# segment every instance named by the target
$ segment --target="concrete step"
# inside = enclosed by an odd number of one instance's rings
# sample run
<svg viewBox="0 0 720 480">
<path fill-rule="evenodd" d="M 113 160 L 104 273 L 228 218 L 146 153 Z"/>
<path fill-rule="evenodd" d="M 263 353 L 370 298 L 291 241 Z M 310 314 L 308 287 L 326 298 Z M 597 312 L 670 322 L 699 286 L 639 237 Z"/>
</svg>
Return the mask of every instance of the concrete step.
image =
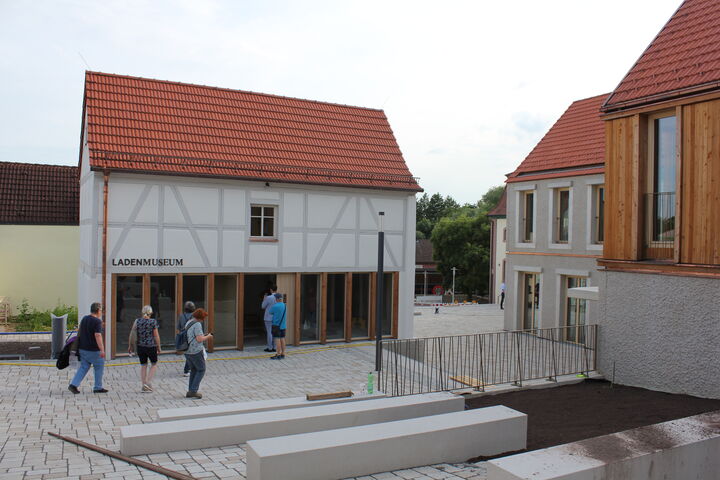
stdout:
<svg viewBox="0 0 720 480">
<path fill-rule="evenodd" d="M 225 446 L 244 443 L 250 440 L 384 422 L 459 411 L 464 410 L 464 398 L 443 392 L 429 394 L 340 403 L 335 404 L 260 412 L 169 421 L 125 426 L 120 428 L 121 452 L 127 455 L 135 455 Z"/>
<path fill-rule="evenodd" d="M 165 409 L 157 410 L 157 421 L 179 420 L 214 416 L 231 415 L 294 408 L 299 408 L 372 399 L 385 398 L 386 394 L 378 393 L 371 395 L 356 395 L 351 397 L 323 400 L 309 401 L 304 397 L 299 397 L 241 402 L 202 406 Z"/>
<path fill-rule="evenodd" d="M 503 406 L 494 406 L 481 409 L 470 410 L 376 424 L 249 441 L 246 448 L 247 480 L 291 479 L 296 480 L 329 480 L 366 475 L 439 463 L 459 463 L 478 456 L 490 456 L 526 448 L 527 415 Z"/>
</svg>

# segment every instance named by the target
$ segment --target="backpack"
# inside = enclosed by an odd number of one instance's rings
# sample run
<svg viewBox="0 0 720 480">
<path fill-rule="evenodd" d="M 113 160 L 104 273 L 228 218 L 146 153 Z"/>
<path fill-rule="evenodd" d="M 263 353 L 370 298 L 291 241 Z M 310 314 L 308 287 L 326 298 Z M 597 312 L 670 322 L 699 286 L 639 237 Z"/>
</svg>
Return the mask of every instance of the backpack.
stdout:
<svg viewBox="0 0 720 480">
<path fill-rule="evenodd" d="M 188 338 L 187 333 L 190 327 L 199 322 L 194 319 L 188 322 L 187 322 L 185 326 L 180 332 L 177 336 L 176 347 L 177 352 L 183 352 L 188 350 L 189 346 Z"/>
<path fill-rule="evenodd" d="M 78 336 L 72 334 L 68 336 L 68 337 L 63 348 L 59 354 L 57 359 L 56 364 L 57 369 L 61 370 L 66 368 L 69 366 L 70 360 L 71 350 L 77 350 Z"/>
</svg>

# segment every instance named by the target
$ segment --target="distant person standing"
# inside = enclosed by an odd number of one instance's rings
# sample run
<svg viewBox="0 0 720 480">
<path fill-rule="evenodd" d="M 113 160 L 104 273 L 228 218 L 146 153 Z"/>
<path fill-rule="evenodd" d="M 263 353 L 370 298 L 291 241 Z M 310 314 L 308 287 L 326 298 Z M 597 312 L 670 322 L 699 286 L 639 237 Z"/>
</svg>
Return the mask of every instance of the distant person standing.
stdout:
<svg viewBox="0 0 720 480">
<path fill-rule="evenodd" d="M 181 333 L 185 327 L 185 324 L 193 318 L 192 313 L 196 310 L 195 304 L 191 301 L 186 301 L 184 305 L 184 312 L 179 315 L 177 319 L 176 328 L 176 350 L 180 348 L 180 344 L 185 340 L 178 337 Z M 190 370 L 190 365 L 186 359 L 183 371 L 183 376 L 189 376 Z"/>
<path fill-rule="evenodd" d="M 203 309 L 197 309 L 192 314 L 192 319 L 185 325 L 188 342 L 188 349 L 185 355 L 186 359 L 190 366 L 190 370 L 188 391 L 185 397 L 190 398 L 202 399 L 202 395 L 199 391 L 200 382 L 204 376 L 206 370 L 205 349 L 203 342 L 212 337 L 212 333 L 203 336 L 203 324 L 209 314 Z"/>
<path fill-rule="evenodd" d="M 88 372 L 92 364 L 94 371 L 94 384 L 93 393 L 106 393 L 109 391 L 104 388 L 102 382 L 104 370 L 105 356 L 105 350 L 103 340 L 103 329 L 101 317 L 102 311 L 101 303 L 95 302 L 90 307 L 91 314 L 83 317 L 78 328 L 78 353 L 80 357 L 80 365 L 73 379 L 67 388 L 74 394 L 80 394 L 78 387 Z"/>
<path fill-rule="evenodd" d="M 270 358 L 277 360 L 285 358 L 286 344 L 285 338 L 286 332 L 286 306 L 283 300 L 283 296 L 279 293 L 275 293 L 276 303 L 272 306 L 270 310 L 272 317 L 272 331 L 276 346 L 277 354 Z"/>
<path fill-rule="evenodd" d="M 500 309 L 504 309 L 504 305 L 506 290 L 506 286 L 505 282 L 502 282 L 500 288 L 501 293 L 500 294 Z"/>
<path fill-rule="evenodd" d="M 273 285 L 270 290 L 264 298 L 260 307 L 264 310 L 264 322 L 266 333 L 267 344 L 264 350 L 266 352 L 275 352 L 276 350 L 273 344 L 272 324 L 273 326 L 272 315 L 270 312 L 272 307 L 276 302 L 275 294 L 277 290 L 277 286 Z"/>
</svg>

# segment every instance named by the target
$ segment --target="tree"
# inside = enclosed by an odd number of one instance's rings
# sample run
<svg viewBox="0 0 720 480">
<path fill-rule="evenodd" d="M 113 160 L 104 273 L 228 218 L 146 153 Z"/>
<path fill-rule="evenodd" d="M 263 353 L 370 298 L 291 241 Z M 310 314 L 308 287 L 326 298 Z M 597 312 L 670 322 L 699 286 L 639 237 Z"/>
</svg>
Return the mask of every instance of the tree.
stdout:
<svg viewBox="0 0 720 480">
<path fill-rule="evenodd" d="M 488 293 L 490 242 L 490 223 L 487 215 L 499 202 L 503 192 L 504 186 L 497 186 L 489 189 L 476 204 L 466 204 L 461 207 L 450 197 L 445 197 L 455 203 L 446 207 L 445 215 L 437 220 L 429 235 L 433 245 L 433 257 L 438 263 L 438 269 L 443 275 L 444 284 L 449 289 L 452 285 L 452 266 L 459 270 L 456 276 L 456 291 L 471 293 L 477 292 L 483 295 Z M 434 199 L 435 205 L 441 204 L 442 196 L 436 194 L 429 199 L 424 195 L 427 202 L 424 206 L 427 213 L 427 205 Z M 424 224 L 423 234 L 428 227 Z M 422 230 L 418 225 L 418 231 Z M 441 209 L 436 208 L 433 212 Z"/>
<path fill-rule="evenodd" d="M 432 232 L 433 256 L 438 263 L 438 269 L 443 275 L 444 283 L 447 288 L 452 287 L 452 266 L 458 269 L 455 290 L 467 293 L 478 292 L 485 295 L 488 285 L 489 235 L 489 225 L 484 214 L 480 215 L 480 209 L 466 209 L 453 218 L 447 217 L 440 220 Z"/>
<path fill-rule="evenodd" d="M 448 196 L 444 197 L 438 193 L 433 194 L 431 197 L 425 192 L 417 201 L 416 206 L 416 230 L 422 234 L 422 237 L 418 236 L 418 238 L 430 238 L 432 231 L 434 227 L 440 219 L 449 215 L 461 207 L 452 197 Z"/>
</svg>

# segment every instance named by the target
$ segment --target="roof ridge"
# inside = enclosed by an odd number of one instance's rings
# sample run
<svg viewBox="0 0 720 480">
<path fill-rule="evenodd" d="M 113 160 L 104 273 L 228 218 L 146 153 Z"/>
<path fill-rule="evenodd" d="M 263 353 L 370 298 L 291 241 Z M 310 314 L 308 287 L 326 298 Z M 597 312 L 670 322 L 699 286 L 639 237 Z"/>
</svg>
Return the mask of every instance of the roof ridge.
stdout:
<svg viewBox="0 0 720 480">
<path fill-rule="evenodd" d="M 0 165 L 13 165 L 20 166 L 18 165 L 33 167 L 51 167 L 56 168 L 58 167 L 63 168 L 78 169 L 77 166 L 70 165 L 50 164 L 39 163 L 17 162 L 0 160 Z"/>
<path fill-rule="evenodd" d="M 110 73 L 96 71 L 86 70 L 86 81 L 88 74 L 119 78 L 123 78 L 176 85 L 211 89 L 220 91 L 237 92 L 260 96 L 305 102 L 313 104 L 329 105 L 355 109 L 381 112 L 385 114 L 383 109 L 367 107 L 323 101 L 314 100 L 297 97 L 293 97 L 246 90 L 232 89 L 225 87 L 221 87 L 199 84 L 181 82 L 144 77 Z"/>
</svg>

